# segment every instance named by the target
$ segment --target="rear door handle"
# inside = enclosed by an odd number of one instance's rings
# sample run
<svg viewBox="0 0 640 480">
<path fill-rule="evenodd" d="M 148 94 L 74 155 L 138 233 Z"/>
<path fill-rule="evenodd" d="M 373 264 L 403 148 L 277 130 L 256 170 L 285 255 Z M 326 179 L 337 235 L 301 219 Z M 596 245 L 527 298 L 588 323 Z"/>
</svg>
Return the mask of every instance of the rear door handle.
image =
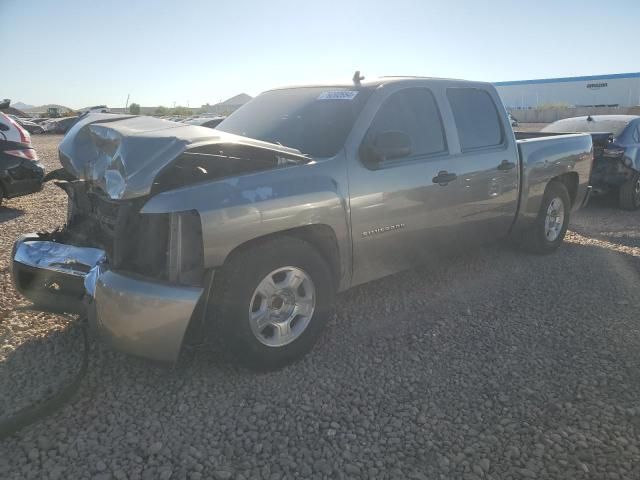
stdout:
<svg viewBox="0 0 640 480">
<path fill-rule="evenodd" d="M 510 162 L 507 160 L 503 160 L 499 166 L 498 167 L 497 166 L 498 170 L 504 170 L 502 171 L 509 170 L 515 168 L 515 163 L 511 162 Z"/>
<path fill-rule="evenodd" d="M 440 171 L 437 176 L 432 179 L 433 183 L 436 183 L 442 186 L 445 186 L 450 182 L 456 179 L 458 176 L 454 173 L 450 173 L 446 171 Z"/>
</svg>

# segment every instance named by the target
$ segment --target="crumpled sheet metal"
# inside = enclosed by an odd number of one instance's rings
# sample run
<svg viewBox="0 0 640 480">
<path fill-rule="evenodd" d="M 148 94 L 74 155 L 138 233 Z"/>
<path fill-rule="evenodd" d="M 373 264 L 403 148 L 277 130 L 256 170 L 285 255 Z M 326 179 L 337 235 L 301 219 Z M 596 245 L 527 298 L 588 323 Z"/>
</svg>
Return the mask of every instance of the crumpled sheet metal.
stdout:
<svg viewBox="0 0 640 480">
<path fill-rule="evenodd" d="M 79 247 L 57 243 L 52 241 L 36 240 L 33 241 L 25 241 L 19 244 L 14 257 L 15 261 L 32 267 L 66 274 L 79 277 L 84 277 L 95 266 L 106 259 L 106 253 L 101 249 L 85 247 Z"/>
<path fill-rule="evenodd" d="M 84 279 L 84 286 L 87 294 L 93 298 L 95 298 L 95 293 L 96 287 L 99 277 L 103 274 L 106 269 L 103 261 L 99 261 L 96 265 L 91 268 L 91 269 L 86 275 Z"/>
<path fill-rule="evenodd" d="M 171 122 L 151 117 L 138 117 L 102 114 L 90 114 L 79 121 L 65 137 L 59 147 L 60 160 L 64 168 L 77 178 L 89 181 L 103 190 L 113 199 L 127 199 L 146 195 L 150 192 L 154 179 L 163 168 L 184 152 L 191 143 L 209 140 L 218 136 L 210 129 Z"/>
<path fill-rule="evenodd" d="M 89 114 L 78 121 L 65 137 L 59 147 L 60 160 L 63 167 L 76 178 L 88 181 L 102 189 L 114 200 L 142 197 L 150 193 L 157 175 L 166 167 L 189 148 L 210 145 L 239 144 L 304 158 L 298 150 L 203 127 L 173 122 L 152 117 L 102 114 Z"/>
</svg>

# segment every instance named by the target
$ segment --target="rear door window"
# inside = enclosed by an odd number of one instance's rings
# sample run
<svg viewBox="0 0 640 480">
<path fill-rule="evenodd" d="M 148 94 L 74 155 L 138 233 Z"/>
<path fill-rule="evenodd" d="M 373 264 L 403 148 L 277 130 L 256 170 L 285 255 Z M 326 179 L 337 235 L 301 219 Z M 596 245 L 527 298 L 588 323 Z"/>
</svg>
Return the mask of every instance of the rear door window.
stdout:
<svg viewBox="0 0 640 480">
<path fill-rule="evenodd" d="M 499 146 L 504 143 L 504 134 L 501 120 L 494 102 L 489 93 L 484 90 L 473 88 L 452 88 L 447 90 L 448 99 L 454 116 L 462 151 Z"/>
<path fill-rule="evenodd" d="M 378 111 L 368 131 L 365 142 L 373 140 L 377 134 L 390 131 L 397 131 L 405 133 L 411 138 L 412 146 L 412 153 L 408 158 L 431 155 L 445 152 L 447 150 L 443 126 L 439 110 L 435 99 L 431 91 L 425 88 L 408 88 L 394 93 L 388 97 Z"/>
</svg>

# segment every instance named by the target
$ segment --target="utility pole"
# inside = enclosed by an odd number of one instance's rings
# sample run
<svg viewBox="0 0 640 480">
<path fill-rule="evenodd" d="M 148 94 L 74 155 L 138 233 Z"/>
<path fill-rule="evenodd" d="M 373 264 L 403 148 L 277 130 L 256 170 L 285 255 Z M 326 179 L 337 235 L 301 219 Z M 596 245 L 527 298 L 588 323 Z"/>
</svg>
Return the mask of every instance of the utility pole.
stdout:
<svg viewBox="0 0 640 480">
<path fill-rule="evenodd" d="M 125 111 L 126 113 L 128 109 L 129 97 L 130 99 L 130 94 L 128 93 L 125 106 Z"/>
</svg>

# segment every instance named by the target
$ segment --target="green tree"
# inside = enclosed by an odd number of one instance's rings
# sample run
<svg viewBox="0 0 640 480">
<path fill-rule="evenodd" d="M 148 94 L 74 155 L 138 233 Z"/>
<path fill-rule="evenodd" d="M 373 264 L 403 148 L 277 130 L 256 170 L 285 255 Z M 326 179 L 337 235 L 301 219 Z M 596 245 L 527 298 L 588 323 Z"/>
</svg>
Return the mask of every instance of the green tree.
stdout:
<svg viewBox="0 0 640 480">
<path fill-rule="evenodd" d="M 163 116 L 168 115 L 168 110 L 167 108 L 163 106 L 158 106 L 154 112 L 154 115 Z"/>
<path fill-rule="evenodd" d="M 139 104 L 135 103 L 131 103 L 129 106 L 129 113 L 133 114 L 134 115 L 139 115 L 141 109 Z"/>
<path fill-rule="evenodd" d="M 190 108 L 183 106 L 176 106 L 169 112 L 171 115 L 188 116 L 192 115 L 192 111 Z"/>
<path fill-rule="evenodd" d="M 556 109 L 563 108 L 569 108 L 569 105 L 566 103 L 559 102 L 557 103 L 544 103 L 537 106 L 536 108 L 540 110 Z"/>
</svg>

